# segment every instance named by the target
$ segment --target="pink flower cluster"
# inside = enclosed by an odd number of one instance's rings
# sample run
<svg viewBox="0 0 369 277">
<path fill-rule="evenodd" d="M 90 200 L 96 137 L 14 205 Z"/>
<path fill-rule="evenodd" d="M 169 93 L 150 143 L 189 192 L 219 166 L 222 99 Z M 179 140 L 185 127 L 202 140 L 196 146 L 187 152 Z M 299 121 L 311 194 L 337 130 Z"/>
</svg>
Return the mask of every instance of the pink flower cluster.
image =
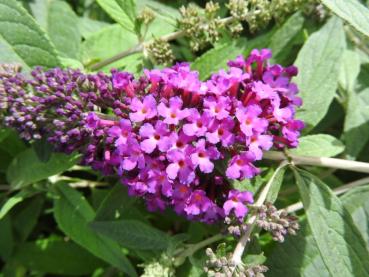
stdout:
<svg viewBox="0 0 369 277">
<path fill-rule="evenodd" d="M 228 63 L 228 71 L 222 70 L 204 82 L 200 81 L 198 73 L 190 70 L 190 66 L 185 63 L 161 70 L 145 70 L 145 76 L 135 80 L 129 73 L 116 71 L 112 73 L 112 89 L 121 95 L 121 109 L 117 108 L 113 112 L 121 118 L 119 122 L 103 118 L 92 112 L 88 114 L 86 121 L 93 134 L 104 138 L 102 159 L 94 164 L 95 168 L 102 170 L 113 168 L 121 177 L 122 182 L 128 186 L 130 194 L 145 197 L 150 210 L 163 209 L 168 205 L 173 207 L 176 212 L 190 219 L 212 223 L 226 216 L 233 215 L 242 220 L 247 213 L 247 204 L 253 203 L 253 195 L 249 192 L 242 192 L 232 189 L 230 180 L 237 179 L 251 178 L 261 171 L 253 164 L 262 158 L 263 152 L 272 148 L 297 147 L 299 132 L 304 126 L 303 122 L 294 119 L 295 107 L 301 105 L 301 99 L 296 96 L 298 88 L 290 79 L 297 74 L 297 69 L 293 66 L 285 68 L 279 65 L 269 65 L 270 50 L 253 50 L 248 58 L 240 56 L 235 60 Z"/>
</svg>

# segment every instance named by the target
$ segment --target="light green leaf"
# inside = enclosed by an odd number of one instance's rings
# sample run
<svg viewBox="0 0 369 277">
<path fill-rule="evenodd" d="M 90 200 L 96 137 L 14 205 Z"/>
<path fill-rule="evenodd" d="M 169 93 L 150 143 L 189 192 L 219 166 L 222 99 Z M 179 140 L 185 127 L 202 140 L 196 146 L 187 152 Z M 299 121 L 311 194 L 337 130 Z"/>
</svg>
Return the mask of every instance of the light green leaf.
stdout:
<svg viewBox="0 0 369 277">
<path fill-rule="evenodd" d="M 92 62 L 96 63 L 97 62 L 111 57 L 132 47 L 138 43 L 137 37 L 133 34 L 122 28 L 118 24 L 114 24 L 106 27 L 95 33 L 91 35 L 83 42 L 82 47 L 82 58 L 84 65 Z M 110 65 L 107 69 L 120 67 L 121 65 L 125 65 L 127 60 L 132 59 L 132 56 L 129 56 L 116 62 Z"/>
<path fill-rule="evenodd" d="M 80 52 L 81 36 L 78 27 L 79 19 L 72 9 L 66 2 L 58 0 L 38 0 L 30 4 L 33 13 L 37 21 L 44 29 L 47 33 L 62 57 L 78 59 Z"/>
<path fill-rule="evenodd" d="M 292 154 L 298 155 L 302 155 L 318 157 L 332 157 L 337 155 L 343 152 L 345 148 L 341 141 L 334 137 L 329 135 L 323 134 L 319 134 L 315 135 L 302 136 L 299 140 L 299 146 L 295 149 L 289 149 L 288 152 Z"/>
<path fill-rule="evenodd" d="M 369 12 L 368 8 L 363 5 L 357 0 L 344 0 L 346 1 L 338 0 L 322 0 L 322 3 L 337 15 L 346 21 L 350 24 L 357 30 L 363 34 L 369 37 Z"/>
<path fill-rule="evenodd" d="M 369 247 L 369 224 L 368 226 L 369 218 L 369 185 L 365 185 L 367 186 L 358 187 L 351 190 L 342 196 L 341 199 L 342 203 L 349 212 L 353 219 L 355 224 L 361 233 L 365 241 L 367 246 Z"/>
<path fill-rule="evenodd" d="M 66 275 L 90 275 L 96 268 L 106 266 L 103 262 L 82 248 L 70 241 L 65 241 L 60 238 L 54 238 L 40 239 L 36 241 L 27 242 L 19 246 L 15 255 L 14 259 L 28 269 L 34 271 L 51 274 Z"/>
<path fill-rule="evenodd" d="M 296 117 L 306 122 L 309 130 L 316 125 L 326 114 L 336 92 L 338 81 L 338 75 L 342 57 L 345 46 L 345 39 L 343 27 L 341 20 L 333 16 L 318 32 L 312 34 L 302 48 L 299 53 L 295 63 L 299 70 L 298 76 L 294 79 L 301 91 L 300 95 L 303 100 L 303 106 L 297 113 Z"/>
<path fill-rule="evenodd" d="M 90 223 L 90 227 L 97 232 L 119 243 L 123 247 L 141 250 L 165 250 L 169 245 L 170 237 L 161 231 L 152 227 L 151 226 L 136 220 L 120 220 L 118 221 L 98 221 Z"/>
<path fill-rule="evenodd" d="M 54 216 L 59 227 L 62 231 L 74 241 L 89 251 L 96 256 L 125 272 L 131 276 L 137 276 L 133 267 L 118 245 L 113 241 L 94 232 L 88 227 L 88 223 L 94 219 L 95 215 L 94 211 L 82 194 L 71 188 L 66 183 L 60 183 L 55 186 L 55 189 L 58 196 L 54 203 Z"/>
<path fill-rule="evenodd" d="M 295 37 L 302 31 L 305 20 L 304 16 L 299 12 L 297 12 L 290 17 L 280 28 L 278 28 L 272 36 L 270 42 L 269 47 L 272 51 L 273 55 L 272 59 L 272 63 L 283 61 L 286 56 L 290 55 L 291 48 L 294 46 L 292 42 Z"/>
<path fill-rule="evenodd" d="M 46 162 L 40 161 L 37 155 L 33 149 L 28 149 L 20 153 L 14 158 L 7 171 L 7 179 L 11 185 L 14 189 L 26 186 L 62 172 L 68 169 L 74 165 L 78 162 L 79 156 L 75 155 L 67 155 L 60 153 L 53 153 L 50 159 Z"/>
<path fill-rule="evenodd" d="M 15 61 L 20 62 L 27 67 L 42 66 L 48 68 L 60 66 L 56 51 L 54 47 L 45 34 L 22 6 L 15 0 L 0 0 L 0 49 L 5 51 L 5 55 L 0 53 L 0 62 L 8 62 L 10 58 L 5 56 L 11 53 L 11 57 L 16 59 Z"/>
<path fill-rule="evenodd" d="M 110 24 L 103 21 L 100 21 L 96 20 L 86 17 L 82 17 L 77 20 L 79 20 L 78 25 L 79 30 L 84 39 L 86 39 L 91 35 L 110 25 Z"/>
<path fill-rule="evenodd" d="M 365 245 L 365 242 L 347 210 L 343 206 L 341 202 L 328 187 L 316 177 L 303 170 L 295 169 L 295 177 L 310 228 L 314 239 L 324 262 L 331 276 L 339 277 L 354 276 L 369 276 L 369 252 Z"/>
<path fill-rule="evenodd" d="M 1 208 L 0 213 L 0 220 L 15 206 L 19 203 L 20 203 L 25 199 L 30 197 L 36 194 L 37 192 L 38 191 L 32 188 L 27 188 L 22 190 L 13 196 L 8 199 Z"/>
<path fill-rule="evenodd" d="M 175 24 L 176 26 L 176 21 L 180 16 L 179 10 L 171 7 L 171 6 L 163 4 L 157 1 L 153 0 L 141 0 L 137 1 L 138 10 L 142 11 L 145 7 L 150 9 L 154 11 L 156 16 L 166 21 L 174 26 Z"/>
<path fill-rule="evenodd" d="M 358 94 L 353 91 L 349 91 L 347 108 L 346 111 L 346 115 L 344 123 L 344 132 L 343 139 L 345 143 L 346 147 L 346 153 L 349 159 L 355 159 L 360 153 L 368 141 L 369 137 L 369 89 L 367 89 Z"/>
<path fill-rule="evenodd" d="M 134 33 L 135 26 L 136 10 L 135 0 L 97 0 L 97 2 L 110 16 L 113 19 L 118 23 L 124 28 L 129 31 Z"/>
<path fill-rule="evenodd" d="M 191 66 L 192 69 L 199 71 L 200 77 L 203 80 L 207 78 L 213 73 L 217 71 L 222 68 L 225 68 L 229 60 L 234 58 L 244 52 L 246 47 L 247 43 L 245 39 L 239 39 L 237 40 L 229 41 L 214 48 L 208 51 L 193 62 Z"/>
<path fill-rule="evenodd" d="M 342 89 L 347 93 L 349 93 L 349 91 L 353 91 L 355 83 L 360 71 L 360 57 L 358 53 L 356 51 L 348 49 L 344 51 L 340 70 L 339 79 L 339 83 Z"/>
</svg>

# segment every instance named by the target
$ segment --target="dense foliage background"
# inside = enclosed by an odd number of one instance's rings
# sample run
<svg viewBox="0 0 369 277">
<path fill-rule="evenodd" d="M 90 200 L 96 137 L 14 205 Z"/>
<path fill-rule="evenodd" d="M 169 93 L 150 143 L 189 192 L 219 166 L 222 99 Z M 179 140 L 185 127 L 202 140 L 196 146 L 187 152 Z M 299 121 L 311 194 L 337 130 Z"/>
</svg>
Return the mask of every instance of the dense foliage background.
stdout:
<svg viewBox="0 0 369 277">
<path fill-rule="evenodd" d="M 295 64 L 299 69 L 299 75 L 293 80 L 298 84 L 304 104 L 295 117 L 305 121 L 306 125 L 298 149 L 286 150 L 291 162 L 302 166 L 277 168 L 281 158 L 271 158 L 260 163 L 262 174 L 253 179 L 232 184 L 238 189 L 252 191 L 257 195 L 268 181 L 272 184 L 272 194 L 267 197 L 280 209 L 285 208 L 299 217 L 301 227 L 296 236 L 287 236 L 283 244 L 275 242 L 270 234 L 256 228 L 243 256 L 243 262 L 248 266 L 264 264 L 270 269 L 265 276 L 369 276 L 369 176 L 369 87 L 369 12 L 366 1 L 351 0 L 295 1 L 250 1 L 250 9 L 259 3 L 263 9 L 269 5 L 275 5 L 263 14 L 267 20 L 239 20 L 243 27 L 236 36 L 221 26 L 217 26 L 216 38 L 202 38 L 195 42 L 188 34 L 176 33 L 183 22 L 179 9 L 189 1 L 121 0 L 22 0 L 0 0 L 0 63 L 21 64 L 23 72 L 29 72 L 34 66 L 79 68 L 84 72 L 106 71 L 116 68 L 140 75 L 144 68 L 153 68 L 177 61 L 192 61 L 191 69 L 198 70 L 202 80 L 226 66 L 226 62 L 240 54 L 248 55 L 253 48 L 270 48 L 273 52 L 272 62 L 287 65 Z M 206 259 L 205 248 L 209 246 L 221 256 L 232 253 L 238 240 L 228 235 L 222 236 L 216 235 L 225 232 L 222 224 L 209 225 L 184 219 L 168 209 L 164 213 L 148 212 L 142 200 L 129 197 L 125 188 L 115 176 L 105 177 L 90 169 L 78 165 L 79 156 L 52 152 L 52 146 L 43 140 L 30 143 L 21 140 L 16 131 L 0 126 L 0 276 L 120 276 L 142 274 L 149 276 L 206 276 L 203 270 Z M 215 1 L 220 3 L 219 17 L 231 16 L 226 1 Z M 155 18 L 151 23 L 146 13 L 148 7 Z M 336 157 L 343 160 L 320 160 L 319 157 Z M 205 7 L 205 1 L 193 1 L 200 7 Z M 298 158 L 305 156 L 314 157 L 303 160 Z M 171 42 L 160 41 L 161 36 Z"/>
</svg>

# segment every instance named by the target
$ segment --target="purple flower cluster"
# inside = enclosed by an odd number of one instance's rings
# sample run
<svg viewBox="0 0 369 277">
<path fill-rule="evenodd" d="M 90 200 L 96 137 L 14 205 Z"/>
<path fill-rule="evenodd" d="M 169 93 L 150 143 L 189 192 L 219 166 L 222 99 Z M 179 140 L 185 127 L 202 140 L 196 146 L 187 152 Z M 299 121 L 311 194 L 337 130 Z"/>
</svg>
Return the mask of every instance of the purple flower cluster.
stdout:
<svg viewBox="0 0 369 277">
<path fill-rule="evenodd" d="M 101 73 L 94 75 L 85 75 L 78 71 L 54 69 L 46 72 L 36 68 L 30 81 L 21 75 L 2 79 L 7 95 L 8 116 L 4 119 L 7 125 L 17 128 L 25 139 L 37 139 L 44 135 L 61 151 L 67 152 L 78 151 L 83 154 L 83 163 L 89 165 L 105 174 L 118 174 L 123 184 L 127 185 L 131 195 L 144 197 L 150 210 L 162 210 L 167 206 L 172 206 L 177 213 L 191 219 L 212 223 L 231 214 L 242 221 L 247 212 L 247 204 L 254 203 L 251 192 L 242 192 L 232 189 L 231 183 L 233 179 L 251 178 L 260 172 L 254 163 L 262 158 L 263 152 L 273 148 L 296 147 L 300 131 L 304 125 L 301 121 L 294 119 L 295 107 L 301 105 L 301 99 L 296 96 L 298 88 L 290 79 L 298 73 L 294 66 L 285 68 L 279 65 L 269 65 L 270 50 L 253 50 L 248 58 L 240 57 L 228 63 L 228 71 L 222 70 L 206 81 L 200 81 L 198 73 L 190 70 L 189 64 L 183 63 L 161 70 L 145 70 L 144 75 L 137 79 L 127 72 L 113 71 L 111 77 Z"/>
</svg>

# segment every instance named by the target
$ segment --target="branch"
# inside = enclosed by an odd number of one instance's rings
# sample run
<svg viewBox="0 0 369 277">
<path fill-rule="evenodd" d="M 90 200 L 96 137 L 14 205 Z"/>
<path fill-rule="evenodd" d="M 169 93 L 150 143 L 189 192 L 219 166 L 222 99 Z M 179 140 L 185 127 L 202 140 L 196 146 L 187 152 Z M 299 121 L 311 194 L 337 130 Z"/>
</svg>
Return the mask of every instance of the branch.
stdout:
<svg viewBox="0 0 369 277">
<path fill-rule="evenodd" d="M 369 177 L 365 177 L 365 178 L 360 179 L 349 183 L 340 187 L 334 189 L 333 191 L 335 194 L 336 195 L 340 195 L 355 187 L 361 186 L 362 185 L 369 184 Z M 298 202 L 289 206 L 282 210 L 286 210 L 288 213 L 292 213 L 300 210 L 304 207 L 303 206 L 302 202 Z"/>
<path fill-rule="evenodd" d="M 153 42 L 153 40 L 151 40 L 145 43 L 140 43 L 133 47 L 127 50 L 121 52 L 107 59 L 92 65 L 90 70 L 97 70 L 105 66 L 115 62 L 123 58 L 133 54 L 138 53 L 144 50 L 145 49 L 145 45 L 147 45 Z M 159 38 L 161 40 L 167 41 L 168 42 L 184 36 L 186 35 L 186 31 L 180 30 L 169 34 L 167 34 Z M 234 19 L 233 17 L 227 17 L 220 20 L 221 25 L 222 24 L 227 24 L 231 23 Z"/>
<path fill-rule="evenodd" d="M 369 163 L 348 160 L 342 159 L 322 157 L 302 156 L 290 154 L 289 153 L 287 157 L 283 152 L 269 151 L 270 152 L 265 152 L 263 157 L 266 159 L 274 160 L 278 161 L 289 160 L 296 165 L 308 165 L 324 167 L 333 168 L 352 171 L 358 172 L 369 173 Z"/>
<path fill-rule="evenodd" d="M 248 219 L 247 224 L 248 227 L 246 232 L 241 238 L 237 244 L 232 256 L 232 261 L 234 262 L 234 266 L 233 271 L 242 261 L 242 256 L 244 252 L 246 246 L 252 232 L 255 226 L 257 215 L 254 215 Z M 280 169 L 288 164 L 288 161 L 282 161 L 282 162 L 274 173 L 273 175 L 263 189 L 255 203 L 255 206 L 259 206 L 263 205 L 265 201 L 269 191 L 274 181 L 275 177 Z"/>
</svg>

